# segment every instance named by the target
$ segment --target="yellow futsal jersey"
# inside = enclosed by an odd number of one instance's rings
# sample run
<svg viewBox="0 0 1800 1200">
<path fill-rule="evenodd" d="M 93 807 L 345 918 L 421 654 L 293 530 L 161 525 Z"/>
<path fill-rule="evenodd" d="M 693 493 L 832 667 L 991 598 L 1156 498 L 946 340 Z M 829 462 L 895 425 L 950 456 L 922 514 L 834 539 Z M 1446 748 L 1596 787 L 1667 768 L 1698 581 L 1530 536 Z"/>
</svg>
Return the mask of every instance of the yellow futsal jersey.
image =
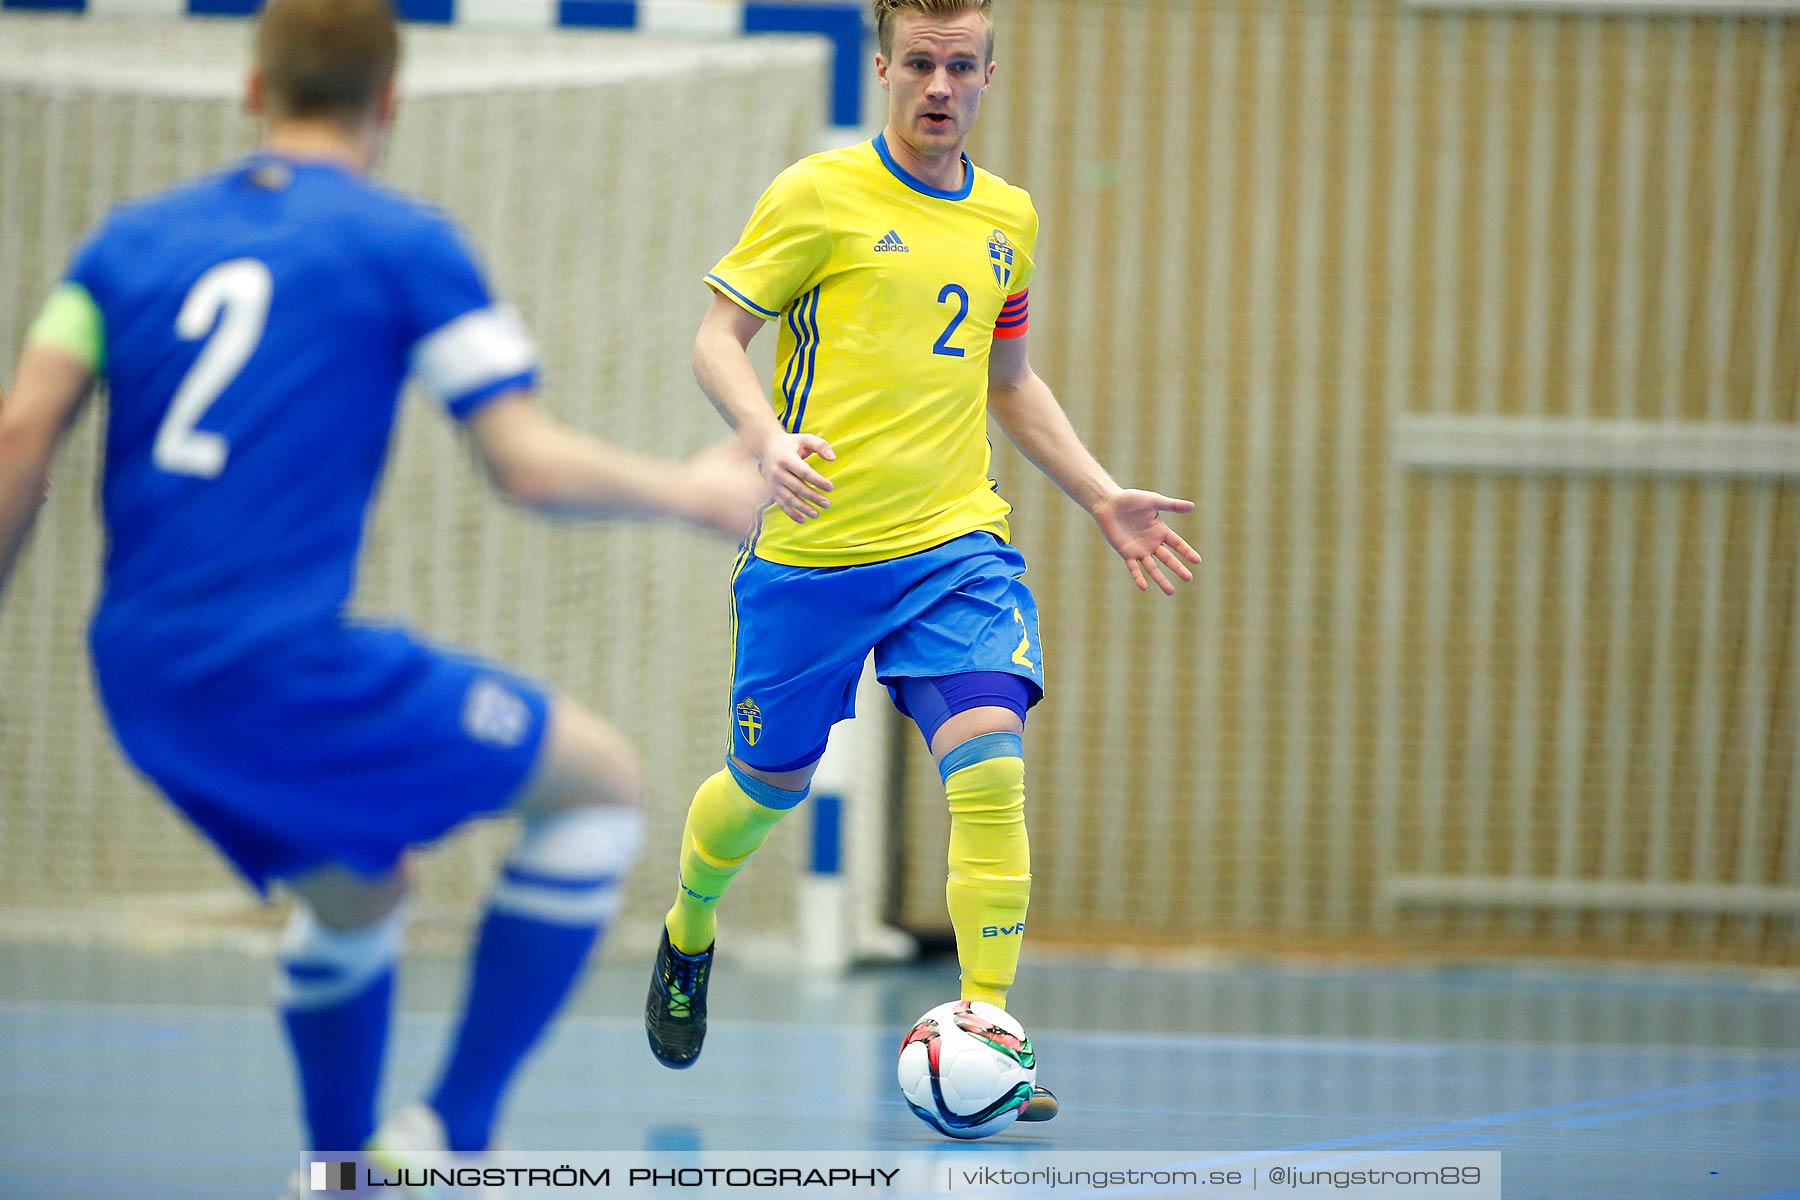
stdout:
<svg viewBox="0 0 1800 1200">
<path fill-rule="evenodd" d="M 753 535 L 754 553 L 768 561 L 791 566 L 840 566 L 892 560 L 982 529 L 1006 539 L 1009 507 L 988 475 L 991 458 L 986 422 L 989 362 L 993 339 L 1025 333 L 1038 219 L 1028 194 L 965 160 L 964 185 L 955 193 L 933 188 L 903 170 L 879 136 L 872 142 L 808 157 L 782 173 L 761 198 L 737 246 L 706 276 L 709 285 L 748 311 L 781 324 L 772 402 L 785 429 L 820 435 L 834 447 L 836 462 L 807 461 L 834 482 L 830 510 L 802 526 L 770 506 Z"/>
</svg>

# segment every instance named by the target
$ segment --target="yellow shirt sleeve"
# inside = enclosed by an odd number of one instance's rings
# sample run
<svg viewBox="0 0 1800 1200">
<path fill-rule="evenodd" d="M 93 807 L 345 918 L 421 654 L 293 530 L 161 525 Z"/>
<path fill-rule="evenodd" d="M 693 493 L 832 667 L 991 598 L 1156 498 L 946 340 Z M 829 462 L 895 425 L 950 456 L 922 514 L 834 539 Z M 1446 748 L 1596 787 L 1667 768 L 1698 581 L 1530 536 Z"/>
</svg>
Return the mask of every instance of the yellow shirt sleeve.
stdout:
<svg viewBox="0 0 1800 1200">
<path fill-rule="evenodd" d="M 709 286 L 755 315 L 771 320 L 777 318 L 792 300 L 810 290 L 823 274 L 831 254 L 832 242 L 829 221 L 820 195 L 806 163 L 799 163 L 783 172 L 762 195 L 738 243 L 705 278 Z"/>
<path fill-rule="evenodd" d="M 1035 275 L 1036 261 L 1036 247 L 1039 231 L 1039 216 L 1034 206 L 1027 197 L 1025 204 L 1026 210 L 1021 248 L 1022 252 L 1019 272 L 1007 289 L 1009 295 L 1017 295 L 1028 290 Z"/>
<path fill-rule="evenodd" d="M 72 354 L 97 375 L 105 366 L 106 352 L 103 314 L 89 292 L 79 284 L 65 281 L 52 293 L 39 316 L 27 332 L 26 343 L 37 342 L 55 346 Z"/>
</svg>

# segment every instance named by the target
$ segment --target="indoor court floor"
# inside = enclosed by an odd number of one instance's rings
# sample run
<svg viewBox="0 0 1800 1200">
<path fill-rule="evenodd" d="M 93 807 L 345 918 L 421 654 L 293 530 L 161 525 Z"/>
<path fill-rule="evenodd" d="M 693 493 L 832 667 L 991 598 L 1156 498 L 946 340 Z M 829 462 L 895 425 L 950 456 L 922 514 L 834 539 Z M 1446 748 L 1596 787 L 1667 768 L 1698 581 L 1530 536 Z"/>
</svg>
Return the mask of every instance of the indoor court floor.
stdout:
<svg viewBox="0 0 1800 1200">
<path fill-rule="evenodd" d="M 722 958 L 713 993 L 713 1030 L 700 1065 L 677 1074 L 650 1059 L 638 1019 L 645 969 L 617 953 L 590 977 L 571 1014 L 530 1065 L 503 1132 L 518 1150 L 933 1150 L 978 1157 L 995 1145 L 1142 1152 L 1452 1148 L 1501 1151 L 1507 1200 L 1800 1200 L 1800 988 L 1791 977 L 1490 967 L 1379 969 L 1232 964 L 1187 970 L 1035 963 L 1021 980 L 1012 1008 L 1035 1037 L 1041 1080 L 1060 1092 L 1064 1113 L 1053 1125 L 1014 1128 L 992 1142 L 952 1147 L 909 1114 L 896 1091 L 892 1066 L 900 1034 L 920 1012 L 949 996 L 954 964 L 871 969 L 821 984 Z M 267 965 L 248 954 L 0 944 L 0 1196 L 8 1200 L 252 1200 L 277 1194 L 297 1139 L 286 1054 L 266 1002 Z M 454 957 L 409 957 L 387 1096 L 403 1103 L 427 1084 L 461 980 Z"/>
</svg>

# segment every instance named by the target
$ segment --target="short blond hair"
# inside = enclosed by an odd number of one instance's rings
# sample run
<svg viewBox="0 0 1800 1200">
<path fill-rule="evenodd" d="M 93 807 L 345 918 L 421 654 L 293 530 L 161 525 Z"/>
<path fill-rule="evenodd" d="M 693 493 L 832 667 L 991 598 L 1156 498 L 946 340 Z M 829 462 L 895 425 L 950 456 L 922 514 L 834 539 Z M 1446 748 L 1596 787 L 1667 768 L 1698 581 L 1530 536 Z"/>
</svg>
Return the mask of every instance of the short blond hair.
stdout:
<svg viewBox="0 0 1800 1200">
<path fill-rule="evenodd" d="M 992 15 L 992 0 L 874 0 L 873 11 L 881 52 L 885 58 L 892 56 L 894 29 L 897 17 L 901 12 L 914 12 L 934 16 L 953 16 L 963 12 L 978 12 L 983 16 L 988 32 L 988 54 L 991 58 L 994 45 L 994 27 Z"/>
</svg>

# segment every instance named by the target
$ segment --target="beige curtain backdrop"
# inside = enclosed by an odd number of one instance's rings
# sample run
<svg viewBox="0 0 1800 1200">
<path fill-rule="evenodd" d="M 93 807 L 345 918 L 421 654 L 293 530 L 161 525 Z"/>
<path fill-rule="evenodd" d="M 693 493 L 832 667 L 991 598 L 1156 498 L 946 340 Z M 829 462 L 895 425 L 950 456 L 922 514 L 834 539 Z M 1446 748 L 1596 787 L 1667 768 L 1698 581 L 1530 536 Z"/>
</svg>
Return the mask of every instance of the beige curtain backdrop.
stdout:
<svg viewBox="0 0 1800 1200">
<path fill-rule="evenodd" d="M 1088 519 L 1006 446 L 996 462 L 1042 607 L 1050 696 L 1028 728 L 1034 942 L 1584 955 L 1800 964 L 1800 344 L 1800 21 L 1426 11 L 1391 3 L 1034 0 L 999 4 L 999 69 L 973 148 L 978 161 L 1033 192 L 1044 224 L 1033 296 L 1033 357 L 1100 458 L 1125 482 L 1195 498 L 1200 509 L 1178 525 L 1207 558 L 1199 584 L 1172 600 L 1138 595 Z M 1760 475 L 1722 465 L 1649 474 L 1625 451 L 1573 469 L 1470 471 L 1405 460 L 1402 429 L 1432 415 L 1471 451 L 1527 420 L 1727 423 L 1760 449 Z M 906 749 L 904 920 L 918 929 L 944 929 L 942 791 L 913 734 Z M 1528 461 L 1555 451 L 1556 432 L 1525 441 Z"/>
<path fill-rule="evenodd" d="M 1424 11 L 1390 3 L 1000 0 L 1000 73 L 972 148 L 978 162 L 1033 190 L 1043 217 L 1033 359 L 1119 478 L 1197 500 L 1181 527 L 1207 557 L 1200 583 L 1173 600 L 1138 595 L 1089 522 L 998 438 L 997 469 L 1042 606 L 1051 697 L 1027 732 L 1034 860 L 1032 944 L 1542 954 L 1800 964 L 1800 69 L 1800 21 Z M 560 410 L 644 449 L 684 450 L 717 429 L 686 375 L 686 346 L 706 299 L 695 283 L 777 169 L 816 144 L 823 59 L 817 47 L 678 49 L 668 70 L 593 61 L 607 40 L 549 36 L 505 42 L 416 29 L 414 65 L 438 63 L 432 87 L 410 99 L 389 176 L 451 207 L 540 334 Z M 655 766 L 651 847 L 626 918 L 651 928 L 689 792 L 719 752 L 727 550 L 681 535 L 546 529 L 492 502 L 441 419 L 409 413 L 373 538 L 361 606 L 523 665 L 618 716 Z M 118 760 L 90 695 L 82 639 L 99 550 L 92 510 L 98 424 L 90 420 L 58 466 L 57 487 L 0 619 L 0 925 L 110 896 L 240 895 L 206 851 Z M 244 29 L 194 21 L 140 26 L 6 15 L 0 39 L 0 341 L 13 346 L 75 240 L 115 199 L 209 167 L 249 144 L 233 97 Z M 909 734 L 895 787 L 905 828 L 897 910 L 913 928 L 942 928 L 945 819 L 937 777 Z M 732 904 L 745 931 L 791 932 L 802 830 L 778 840 Z M 433 858 L 426 900 L 465 915 L 487 883 L 488 838 Z M 1511 445 L 1510 463 L 1471 472 L 1463 458 Z"/>
<path fill-rule="evenodd" d="M 709 44 L 614 35 L 500 34 L 409 27 L 401 115 L 382 178 L 445 207 L 465 226 L 501 295 L 518 304 L 542 349 L 546 403 L 567 419 L 638 450 L 678 456 L 724 435 L 687 367 L 692 338 L 708 301 L 701 278 L 776 171 L 816 146 L 825 92 L 826 48 L 814 42 L 764 37 Z M 358 609 L 514 665 L 609 715 L 639 747 L 652 782 L 646 866 L 629 896 L 620 946 L 653 943 L 693 786 L 719 763 L 728 731 L 727 542 L 665 525 L 560 525 L 509 509 L 489 489 L 447 418 L 421 397 L 408 397 L 372 529 L 357 596 Z M 94 506 L 104 405 L 94 406 L 57 460 L 51 496 L 0 614 L 0 935 L 142 924 L 142 937 L 200 936 L 259 917 L 220 860 L 120 758 L 92 692 L 85 641 L 103 544 Z M 236 100 L 250 27 L 239 22 L 133 22 L 0 16 L 0 347 L 16 347 L 75 244 L 112 204 L 228 162 L 253 144 L 256 131 Z M 424 858 L 421 915 L 466 922 L 487 890 L 506 830 L 488 826 Z M 787 839 L 735 900 L 746 933 L 791 938 L 801 842 Z"/>
</svg>

